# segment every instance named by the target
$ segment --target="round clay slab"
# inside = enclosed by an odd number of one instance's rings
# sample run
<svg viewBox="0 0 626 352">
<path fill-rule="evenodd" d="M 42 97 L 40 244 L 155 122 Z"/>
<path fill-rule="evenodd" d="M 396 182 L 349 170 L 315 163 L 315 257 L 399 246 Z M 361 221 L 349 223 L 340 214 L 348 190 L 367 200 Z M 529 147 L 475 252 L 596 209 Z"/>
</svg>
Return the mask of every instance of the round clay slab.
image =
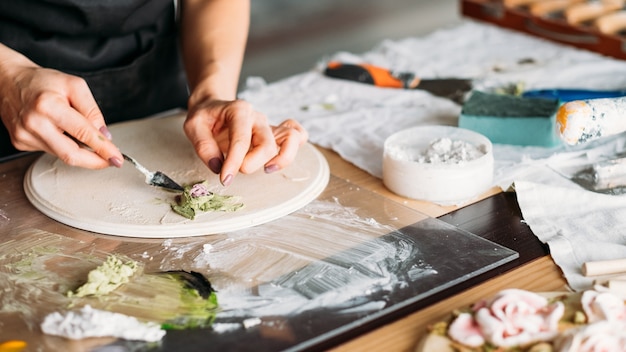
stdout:
<svg viewBox="0 0 626 352">
<path fill-rule="evenodd" d="M 138 120 L 110 125 L 113 140 L 122 152 L 131 156 L 151 171 L 161 171 L 182 185 L 208 180 L 214 193 L 236 196 L 245 207 L 234 212 L 215 212 L 201 213 L 192 221 L 172 211 L 171 206 L 177 193 L 164 190 L 145 184 L 145 177 L 126 161 L 121 169 L 112 167 L 102 170 L 90 170 L 68 166 L 54 156 L 46 154 L 35 161 L 26 174 L 24 182 L 25 193 L 32 204 L 47 216 L 64 224 L 85 230 L 104 234 L 133 237 L 156 238 L 168 238 L 205 235 L 234 231 L 271 221 L 296 211 L 318 197 L 329 181 L 329 167 L 323 155 L 312 145 L 307 143 L 301 147 L 294 162 L 283 170 L 267 175 L 262 170 L 250 175 L 238 174 L 229 188 L 221 186 L 217 175 L 213 174 L 199 159 L 181 128 L 186 114 L 182 112 L 171 116 Z"/>
</svg>

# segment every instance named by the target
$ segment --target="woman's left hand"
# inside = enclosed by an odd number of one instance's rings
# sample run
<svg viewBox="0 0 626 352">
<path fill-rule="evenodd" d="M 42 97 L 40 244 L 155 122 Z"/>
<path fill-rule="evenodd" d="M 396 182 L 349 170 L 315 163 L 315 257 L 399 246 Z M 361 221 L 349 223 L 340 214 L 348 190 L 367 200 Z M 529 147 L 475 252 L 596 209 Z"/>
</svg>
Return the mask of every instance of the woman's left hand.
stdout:
<svg viewBox="0 0 626 352">
<path fill-rule="evenodd" d="M 219 100 L 209 100 L 196 104 L 190 108 L 187 118 L 184 124 L 184 131 L 194 147 L 198 156 L 204 161 L 213 172 L 220 174 L 220 180 L 223 185 L 228 186 L 239 172 L 246 174 L 254 172 L 263 167 L 266 173 L 274 172 L 283 168 L 293 161 L 297 154 L 299 147 L 307 141 L 308 135 L 302 126 L 294 120 L 289 119 L 276 126 L 270 126 L 266 116 L 253 108 L 251 104 L 242 100 L 227 101 Z"/>
</svg>

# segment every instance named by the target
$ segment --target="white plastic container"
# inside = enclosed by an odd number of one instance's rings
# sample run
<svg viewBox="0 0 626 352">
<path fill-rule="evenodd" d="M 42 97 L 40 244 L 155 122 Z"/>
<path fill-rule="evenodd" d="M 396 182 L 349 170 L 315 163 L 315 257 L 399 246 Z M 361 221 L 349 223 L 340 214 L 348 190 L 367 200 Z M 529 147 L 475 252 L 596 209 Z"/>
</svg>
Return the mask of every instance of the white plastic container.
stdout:
<svg viewBox="0 0 626 352">
<path fill-rule="evenodd" d="M 494 164 L 492 144 L 488 138 L 476 132 L 461 128 L 449 126 L 419 126 L 398 132 L 387 138 L 384 144 L 383 169 L 383 181 L 386 187 L 396 194 L 409 198 L 429 201 L 442 205 L 460 205 L 478 196 L 489 189 L 492 185 Z M 465 156 L 453 157 L 440 150 L 442 159 L 450 157 L 447 162 L 437 161 L 438 155 L 432 160 L 424 160 L 424 154 L 433 151 L 431 144 L 444 144 L 450 147 L 450 142 L 458 148 L 449 148 L 459 155 Z M 473 151 L 474 155 L 465 155 L 465 149 Z"/>
</svg>

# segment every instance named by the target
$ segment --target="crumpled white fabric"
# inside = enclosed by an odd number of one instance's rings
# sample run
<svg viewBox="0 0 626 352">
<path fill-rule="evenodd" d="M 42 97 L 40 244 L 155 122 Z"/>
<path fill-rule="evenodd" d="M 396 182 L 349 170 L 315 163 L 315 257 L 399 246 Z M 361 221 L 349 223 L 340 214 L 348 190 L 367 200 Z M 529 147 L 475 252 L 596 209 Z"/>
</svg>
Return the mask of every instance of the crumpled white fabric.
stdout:
<svg viewBox="0 0 626 352">
<path fill-rule="evenodd" d="M 580 189 L 543 184 L 526 181 L 515 181 L 515 187 L 518 201 L 524 218 L 535 235 L 543 242 L 548 244 L 554 261 L 562 270 L 571 288 L 577 291 L 592 288 L 595 277 L 584 277 L 581 270 L 584 262 L 591 261 L 626 258 L 626 196 L 607 195 Z"/>
<path fill-rule="evenodd" d="M 322 59 L 311 71 L 269 84 L 257 77 L 251 77 L 240 97 L 250 102 L 275 124 L 287 118 L 296 118 L 309 132 L 311 142 L 333 150 L 345 159 L 376 177 L 382 178 L 383 140 L 397 131 L 419 125 L 457 125 L 461 107 L 455 103 L 420 90 L 404 90 L 383 88 L 325 77 L 320 70 L 328 60 L 337 60 L 349 63 L 366 62 L 399 71 L 411 71 L 424 78 L 449 77 L 473 78 L 475 89 L 487 90 L 507 84 L 523 82 L 526 89 L 556 88 L 621 89 L 626 88 L 626 62 L 487 24 L 468 20 L 459 25 L 439 30 L 423 37 L 384 41 L 371 51 L 361 54 L 341 52 Z M 583 189 L 569 180 L 572 169 L 607 155 L 626 150 L 626 136 L 617 136 L 574 147 L 562 146 L 551 148 L 494 145 L 494 184 L 506 189 L 514 183 L 524 218 L 539 239 L 549 244 L 552 255 L 574 290 L 588 288 L 592 281 L 579 273 L 583 261 L 625 257 L 626 198 L 597 194 Z"/>
<path fill-rule="evenodd" d="M 626 135 L 618 135 L 593 142 L 577 150 L 555 154 L 550 157 L 536 160 L 526 160 L 512 167 L 517 173 L 510 173 L 522 214 L 525 221 L 536 236 L 549 246 L 552 258 L 562 271 L 571 289 L 578 291 L 589 289 L 593 286 L 596 277 L 585 277 L 582 273 L 583 262 L 626 258 L 626 195 L 610 195 L 594 192 L 584 188 L 571 180 L 574 174 L 603 159 L 614 158 L 615 154 L 626 151 Z"/>
</svg>

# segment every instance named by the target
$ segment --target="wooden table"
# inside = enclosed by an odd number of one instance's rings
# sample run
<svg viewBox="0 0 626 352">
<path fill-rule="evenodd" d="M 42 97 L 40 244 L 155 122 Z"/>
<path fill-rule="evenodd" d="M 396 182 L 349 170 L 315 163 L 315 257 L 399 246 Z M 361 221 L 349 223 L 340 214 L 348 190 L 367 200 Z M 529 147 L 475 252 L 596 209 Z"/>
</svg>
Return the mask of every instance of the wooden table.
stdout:
<svg viewBox="0 0 626 352">
<path fill-rule="evenodd" d="M 469 288 L 450 297 L 438 301 L 418 311 L 338 346 L 332 351 L 410 351 L 414 350 L 419 340 L 427 330 L 428 325 L 445 317 L 451 310 L 468 305 L 478 300 L 494 294 L 500 290 L 514 287 L 539 292 L 551 291 L 564 289 L 566 282 L 561 272 L 548 254 L 522 265 L 485 282 Z M 411 200 L 396 195 L 386 189 L 381 180 L 372 176 L 348 163 L 332 151 L 322 150 L 330 164 L 331 174 L 335 175 L 412 208 L 434 217 L 441 217 L 456 211 L 457 207 L 444 207 L 423 201 Z M 486 193 L 477 201 L 498 195 L 498 190 L 494 188 Z M 502 208 L 503 215 L 509 215 Z M 482 236 L 477 230 L 472 232 Z"/>
<path fill-rule="evenodd" d="M 536 291 L 562 290 L 566 283 L 558 268 L 547 254 L 539 254 L 537 259 L 528 260 L 522 265 L 511 264 L 494 277 L 476 284 L 470 283 L 462 287 L 434 298 L 417 311 L 388 323 L 383 326 L 364 333 L 338 345 L 327 346 L 335 351 L 361 351 L 374 350 L 397 351 L 412 351 L 429 324 L 442 318 L 453 309 L 467 305 L 481 298 L 487 297 L 504 288 L 516 287 Z M 20 157 L 0 164 L 0 178 L 2 182 L 0 209 L 0 232 L 5 238 L 21 228 L 32 227 L 53 231 L 65 231 L 84 236 L 80 231 L 55 222 L 37 211 L 26 199 L 22 186 L 24 173 L 37 156 L 36 154 Z M 426 202 L 406 199 L 396 195 L 387 190 L 380 180 L 359 169 L 344 160 L 332 151 L 320 149 L 329 162 L 331 174 L 394 201 L 433 217 L 437 217 L 453 223 L 457 220 L 453 215 L 463 211 L 454 207 L 442 207 Z M 495 188 L 483 195 L 481 202 L 496 197 L 503 196 Z M 502 209 L 486 210 L 486 216 L 500 216 L 507 217 L 509 213 L 504 211 L 499 215 Z M 481 221 L 473 221 L 460 220 L 466 223 L 455 225 L 470 227 L 488 223 Z M 537 247 L 537 240 L 529 245 Z M 476 235 L 484 235 L 476 231 Z M 146 244 L 135 244 L 139 246 Z"/>
</svg>

